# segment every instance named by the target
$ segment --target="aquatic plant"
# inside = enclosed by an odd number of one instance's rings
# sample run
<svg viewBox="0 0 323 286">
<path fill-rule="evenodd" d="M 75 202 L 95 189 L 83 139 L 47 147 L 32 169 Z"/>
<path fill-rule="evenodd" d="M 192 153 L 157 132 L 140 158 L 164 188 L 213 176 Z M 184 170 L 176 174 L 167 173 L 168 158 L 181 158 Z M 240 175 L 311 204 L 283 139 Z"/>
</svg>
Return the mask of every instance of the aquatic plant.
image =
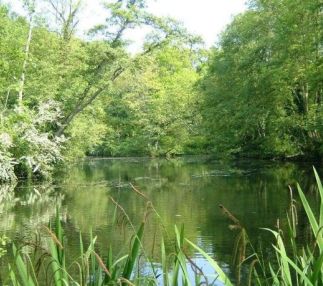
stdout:
<svg viewBox="0 0 323 286">
<path fill-rule="evenodd" d="M 239 229 L 234 250 L 234 259 L 238 260 L 235 266 L 237 270 L 237 281 L 240 286 L 240 275 L 241 265 L 248 264 L 249 272 L 248 285 L 291 285 L 295 286 L 308 285 L 312 286 L 317 285 L 323 285 L 323 191 L 322 184 L 317 172 L 314 167 L 314 172 L 316 180 L 320 203 L 319 217 L 317 219 L 300 186 L 297 183 L 297 191 L 308 220 L 314 239 L 312 243 L 299 247 L 297 240 L 297 226 L 298 222 L 295 201 L 292 194 L 292 190 L 290 187 L 291 195 L 291 206 L 287 214 L 288 228 L 288 232 L 285 234 L 278 224 L 276 230 L 265 228 L 263 230 L 272 234 L 275 240 L 272 246 L 275 254 L 275 259 L 270 260 L 266 260 L 263 255 L 262 250 L 256 251 L 250 240 L 246 231 L 241 224 L 228 210 L 221 206 L 226 216 L 235 223 L 230 227 L 233 229 Z M 251 254 L 248 257 L 244 258 L 248 246 Z M 231 282 L 225 282 L 225 285 L 230 285 Z"/>
<path fill-rule="evenodd" d="M 223 284 L 229 286 L 234 285 L 217 261 L 197 245 L 184 237 L 184 226 L 179 230 L 175 225 L 175 243 L 172 251 L 167 253 L 164 241 L 166 236 L 161 238 L 160 259 L 160 264 L 156 267 L 150 260 L 144 249 L 144 231 L 149 212 L 156 212 L 148 198 L 134 187 L 136 192 L 148 201 L 143 220 L 136 230 L 130 221 L 129 225 L 134 231 L 127 254 L 114 257 L 111 246 L 105 255 L 98 251 L 96 245 L 97 238 L 91 234 L 89 245 L 85 248 L 82 236 L 80 233 L 79 246 L 80 256 L 68 266 L 66 262 L 66 245 L 63 227 L 57 209 L 55 222 L 53 226 L 45 227 L 46 237 L 38 235 L 36 241 L 27 245 L 17 247 L 13 244 L 14 263 L 9 266 L 8 284 L 32 286 L 41 284 L 58 286 L 69 285 L 89 285 L 93 286 L 114 285 L 158 285 L 162 284 L 166 286 L 189 285 L 214 285 L 215 281 L 219 281 Z M 297 184 L 297 191 L 315 239 L 301 248 L 297 244 L 297 214 L 294 200 L 291 196 L 291 208 L 287 215 L 288 231 L 285 235 L 280 227 L 278 230 L 264 229 L 264 231 L 272 234 L 274 238 L 272 248 L 275 254 L 275 259 L 266 260 L 261 251 L 256 251 L 252 244 L 242 223 L 228 210 L 224 206 L 220 206 L 224 213 L 233 223 L 230 228 L 238 231 L 234 252 L 234 264 L 240 276 L 241 265 L 248 266 L 249 270 L 248 285 L 272 285 L 319 286 L 323 284 L 323 186 L 316 171 L 314 169 L 320 201 L 320 210 L 317 218 L 301 188 Z M 207 260 L 214 272 L 214 279 L 210 281 L 210 276 L 204 274 L 202 269 L 191 259 L 188 253 L 188 248 L 197 252 Z M 139 270 L 142 256 L 152 270 L 150 274 L 142 274 Z M 125 220 L 130 220 L 125 211 L 118 203 L 114 201 L 117 209 L 124 214 Z M 193 269 L 194 279 L 190 276 L 188 266 Z M 238 276 L 236 283 L 240 285 L 241 281 Z M 29 251 L 26 251 L 25 247 L 29 247 Z"/>
</svg>

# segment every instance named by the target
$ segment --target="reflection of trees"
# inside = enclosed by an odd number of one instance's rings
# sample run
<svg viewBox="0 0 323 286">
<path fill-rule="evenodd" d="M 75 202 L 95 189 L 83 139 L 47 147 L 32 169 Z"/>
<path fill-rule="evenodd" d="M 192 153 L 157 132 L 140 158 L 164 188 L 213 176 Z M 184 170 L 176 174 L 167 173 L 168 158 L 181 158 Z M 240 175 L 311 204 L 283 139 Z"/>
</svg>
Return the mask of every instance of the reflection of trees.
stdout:
<svg viewBox="0 0 323 286">
<path fill-rule="evenodd" d="M 294 186 L 298 180 L 305 191 L 314 189 L 314 178 L 310 167 L 291 164 L 279 164 L 244 161 L 232 163 L 219 162 L 174 160 L 150 160 L 137 158 L 129 160 L 95 160 L 83 163 L 71 168 L 68 174 L 57 179 L 59 192 L 51 185 L 32 185 L 18 186 L 15 191 L 13 186 L 3 186 L 0 190 L 0 230 L 11 230 L 17 233 L 32 229 L 41 224 L 46 224 L 54 214 L 56 205 L 62 205 L 62 210 L 65 214 L 64 226 L 68 241 L 69 254 L 73 257 L 79 256 L 79 230 L 84 234 L 85 244 L 88 240 L 91 227 L 98 238 L 98 248 L 105 254 L 110 244 L 116 253 L 127 251 L 133 231 L 118 210 L 115 214 L 115 206 L 109 199 L 110 195 L 124 208 L 134 225 L 139 226 L 146 208 L 146 201 L 131 189 L 129 183 L 133 184 L 150 199 L 160 216 L 162 221 L 152 214 L 149 218 L 145 230 L 144 244 L 148 254 L 158 259 L 161 233 L 165 235 L 166 248 L 171 251 L 174 245 L 174 225 L 185 224 L 185 233 L 187 238 L 196 243 L 209 253 L 213 253 L 215 258 L 226 267 L 231 263 L 236 233 L 228 229 L 229 222 L 221 213 L 217 205 L 223 204 L 240 220 L 253 242 L 266 241 L 270 235 L 259 229 L 261 227 L 275 227 L 276 219 L 280 218 L 282 228 L 286 226 L 286 213 L 289 203 L 288 185 Z M 311 202 L 315 203 L 315 197 Z"/>
<path fill-rule="evenodd" d="M 36 232 L 41 226 L 46 225 L 55 216 L 56 210 L 56 206 L 61 207 L 64 196 L 60 193 L 55 191 L 54 187 L 50 184 L 29 185 L 27 181 L 23 184 L 17 185 L 0 185 L 0 234 L 6 234 L 10 240 L 17 242 L 25 242 L 33 239 Z M 6 277 L 8 271 L 7 266 L 11 256 L 6 256 L 2 258 L 2 263 L 0 267 L 0 277 Z"/>
<path fill-rule="evenodd" d="M 68 215 L 72 220 L 76 228 L 83 232 L 88 232 L 90 228 L 96 229 L 109 225 L 108 208 L 109 203 L 108 196 L 108 191 L 105 187 L 95 186 L 88 186 L 86 187 L 78 187 L 77 189 L 66 187 L 65 190 L 67 197 L 65 202 L 66 208 Z"/>
<path fill-rule="evenodd" d="M 127 183 L 131 182 L 151 199 L 161 217 L 168 233 L 173 234 L 173 226 L 184 223 L 186 236 L 197 243 L 203 248 L 214 254 L 219 261 L 229 264 L 232 260 L 233 248 L 237 233 L 228 229 L 229 221 L 219 213 L 218 205 L 223 204 L 233 212 L 245 226 L 248 234 L 257 248 L 259 242 L 263 243 L 264 251 L 271 255 L 269 247 L 265 247 L 271 235 L 259 229 L 263 227 L 274 228 L 279 217 L 282 228 L 286 228 L 286 213 L 289 203 L 288 185 L 294 186 L 299 180 L 305 190 L 312 190 L 314 183 L 311 169 L 308 165 L 303 166 L 290 163 L 279 164 L 264 162 L 236 162 L 232 164 L 215 162 L 187 163 L 180 160 L 174 161 L 159 160 L 145 161 L 124 161 L 120 160 L 107 162 L 100 161 L 97 166 L 92 164 L 91 180 L 101 182 L 110 187 L 110 193 L 124 207 L 131 218 L 135 223 L 139 222 L 145 206 L 143 199 L 131 191 Z M 161 232 L 159 220 L 152 219 L 146 228 L 145 245 L 150 252 L 154 248 L 159 249 L 158 237 Z M 168 249 L 172 248 L 172 236 L 166 241 Z M 113 240 L 118 249 L 118 235 L 112 234 Z"/>
<path fill-rule="evenodd" d="M 15 185 L 13 184 L 2 184 L 4 185 L 0 185 L 0 231 L 2 232 L 6 230 L 11 229 L 11 227 L 14 223 L 14 220 L 15 216 L 14 212 L 10 212 L 10 210 L 12 210 L 16 204 L 16 200 L 14 192 Z"/>
<path fill-rule="evenodd" d="M 185 223 L 187 235 L 191 238 L 202 237 L 212 237 L 214 242 L 214 250 L 220 247 L 228 250 L 222 253 L 229 253 L 232 248 L 234 237 L 228 229 L 226 220 L 221 216 L 217 206 L 221 203 L 234 212 L 245 225 L 247 229 L 256 240 L 262 233 L 258 227 L 274 227 L 277 218 L 284 219 L 289 202 L 288 185 L 293 185 L 301 179 L 305 190 L 314 183 L 311 175 L 311 168 L 290 163 L 278 164 L 259 161 L 238 161 L 233 163 L 191 160 L 151 160 L 136 158 L 127 160 L 95 160 L 73 169 L 69 176 L 68 181 L 72 183 L 69 187 L 70 199 L 69 208 L 74 210 L 73 218 L 85 226 L 93 221 L 96 227 L 108 226 L 109 212 L 107 205 L 107 191 L 122 204 L 134 222 L 139 221 L 145 205 L 141 198 L 132 192 L 128 184 L 130 181 L 150 198 L 163 219 L 165 225 L 172 230 L 173 225 Z M 81 218 L 85 210 L 86 218 Z M 84 188 L 83 192 L 80 188 Z"/>
<path fill-rule="evenodd" d="M 14 185 L 0 185 L 0 232 L 9 232 L 9 235 L 19 237 L 24 236 L 27 232 L 32 233 L 38 227 L 43 224 L 48 224 L 49 220 L 55 215 L 56 206 L 60 207 L 64 196 L 60 193 L 54 191 L 52 184 L 41 184 L 36 186 L 22 185 L 18 186 Z"/>
</svg>

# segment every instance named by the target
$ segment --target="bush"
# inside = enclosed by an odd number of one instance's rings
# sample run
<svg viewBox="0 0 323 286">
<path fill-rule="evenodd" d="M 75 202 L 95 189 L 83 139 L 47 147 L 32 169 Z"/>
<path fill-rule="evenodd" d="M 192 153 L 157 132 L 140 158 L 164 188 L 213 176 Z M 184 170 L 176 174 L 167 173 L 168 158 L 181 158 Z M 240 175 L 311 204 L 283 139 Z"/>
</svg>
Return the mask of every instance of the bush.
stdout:
<svg viewBox="0 0 323 286">
<path fill-rule="evenodd" d="M 14 181 L 16 178 L 14 171 L 14 168 L 15 162 L 8 150 L 12 145 L 12 141 L 11 136 L 7 133 L 1 133 L 0 136 L 0 148 L 1 146 L 0 153 L 0 182 L 5 181 Z"/>
<path fill-rule="evenodd" d="M 54 137 L 52 130 L 54 129 L 56 122 L 60 117 L 60 109 L 57 103 L 53 101 L 48 101 L 42 103 L 33 110 L 26 107 L 21 110 L 11 110 L 7 112 L 0 130 L 0 143 L 1 147 L 0 152 L 0 181 L 10 181 L 15 179 L 17 175 L 24 177 L 36 176 L 45 177 L 49 176 L 53 167 L 58 161 L 62 160 L 61 151 L 65 137 Z"/>
</svg>

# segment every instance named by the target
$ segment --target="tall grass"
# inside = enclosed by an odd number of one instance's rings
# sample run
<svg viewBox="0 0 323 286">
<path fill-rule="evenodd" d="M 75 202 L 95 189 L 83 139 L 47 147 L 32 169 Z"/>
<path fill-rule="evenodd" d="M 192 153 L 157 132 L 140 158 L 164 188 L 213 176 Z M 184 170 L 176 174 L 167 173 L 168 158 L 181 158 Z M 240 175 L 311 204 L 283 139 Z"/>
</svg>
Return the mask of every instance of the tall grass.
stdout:
<svg viewBox="0 0 323 286">
<path fill-rule="evenodd" d="M 231 227 L 235 229 L 239 229 L 239 232 L 234 249 L 234 255 L 238 261 L 237 267 L 239 272 L 241 264 L 246 264 L 250 271 L 248 285 L 256 285 L 261 286 L 265 285 L 318 286 L 323 285 L 323 189 L 321 181 L 316 170 L 314 170 L 319 196 L 319 214 L 317 218 L 301 188 L 297 183 L 297 190 L 302 206 L 306 213 L 307 219 L 314 237 L 314 242 L 299 247 L 297 240 L 297 213 L 293 196 L 291 196 L 291 205 L 289 213 L 287 214 L 288 228 L 288 232 L 284 233 L 279 227 L 276 231 L 271 229 L 265 228 L 263 230 L 273 235 L 275 243 L 271 246 L 275 254 L 275 259 L 268 261 L 264 258 L 261 251 L 257 252 L 251 243 L 249 238 L 245 230 L 239 221 L 226 209 L 222 206 L 223 212 L 235 223 Z M 214 270 L 218 272 L 225 285 L 232 285 L 224 273 L 221 273 L 217 264 L 212 263 Z M 251 255 L 243 259 L 248 246 L 251 250 Z M 213 261 L 201 249 L 197 249 L 209 261 Z"/>
<path fill-rule="evenodd" d="M 161 258 L 159 270 L 151 263 L 145 251 L 143 238 L 149 212 L 152 210 L 157 213 L 149 201 L 142 222 L 137 229 L 130 223 L 134 231 L 128 253 L 122 256 L 114 257 L 111 246 L 105 255 L 101 255 L 97 250 L 96 244 L 97 238 L 91 234 L 89 245 L 85 247 L 81 233 L 79 241 L 79 257 L 68 266 L 66 262 L 66 245 L 64 231 L 57 211 L 56 218 L 54 226 L 45 227 L 47 234 L 47 238 L 37 239 L 35 243 L 19 247 L 13 246 L 14 263 L 9 265 L 8 270 L 7 285 L 27 286 L 50 285 L 60 286 L 69 285 L 88 285 L 92 286 L 115 285 L 163 285 L 168 286 L 211 285 L 218 281 L 227 286 L 233 285 L 227 275 L 213 258 L 197 245 L 185 238 L 184 227 L 174 228 L 175 242 L 173 251 L 167 253 L 163 236 L 161 240 L 160 256 Z M 272 247 L 276 258 L 268 262 L 260 252 L 255 250 L 243 225 L 229 210 L 221 206 L 223 213 L 233 222 L 231 229 L 239 230 L 234 248 L 234 263 L 238 276 L 236 283 L 241 286 L 240 273 L 242 265 L 249 268 L 249 275 L 248 282 L 241 282 L 251 285 L 272 285 L 319 286 L 323 284 L 323 186 L 316 171 L 314 169 L 320 201 L 320 207 L 318 216 L 316 216 L 301 188 L 297 184 L 297 192 L 305 212 L 315 240 L 302 247 L 297 244 L 297 213 L 293 196 L 291 196 L 291 207 L 287 215 L 288 225 L 288 233 L 283 233 L 281 229 L 276 230 L 268 229 L 262 229 L 273 236 L 274 240 Z M 213 269 L 216 280 L 211 280 L 187 253 L 188 249 L 197 252 L 206 259 Z M 152 275 L 142 275 L 138 269 L 141 255 L 149 263 L 152 270 Z M 122 211 L 129 221 L 129 218 L 121 206 L 115 201 L 116 207 Z M 150 200 L 137 190 L 135 191 L 148 201 Z M 27 252 L 23 250 L 27 246 L 33 251 Z M 247 253 L 251 254 L 246 257 Z"/>
</svg>

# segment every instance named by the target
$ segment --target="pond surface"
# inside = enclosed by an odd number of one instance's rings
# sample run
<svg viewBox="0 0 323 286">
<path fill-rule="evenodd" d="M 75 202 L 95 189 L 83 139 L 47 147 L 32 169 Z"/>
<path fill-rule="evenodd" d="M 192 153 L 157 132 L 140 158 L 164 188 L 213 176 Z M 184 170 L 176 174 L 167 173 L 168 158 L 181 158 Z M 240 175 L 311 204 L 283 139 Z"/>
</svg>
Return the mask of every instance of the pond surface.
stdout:
<svg viewBox="0 0 323 286">
<path fill-rule="evenodd" d="M 53 183 L 42 184 L 20 183 L 15 187 L 6 185 L 0 186 L 0 235 L 6 234 L 12 241 L 24 241 L 32 236 L 34 232 L 54 218 L 56 207 L 59 207 L 66 234 L 70 260 L 78 256 L 79 232 L 88 240 L 90 229 L 98 236 L 98 247 L 104 253 L 111 244 L 116 253 L 125 251 L 128 247 L 130 238 L 133 233 L 132 227 L 136 228 L 143 219 L 147 206 L 147 200 L 151 201 L 155 211 L 151 211 L 147 219 L 144 241 L 147 255 L 157 262 L 160 254 L 160 236 L 162 232 L 166 238 L 166 248 L 171 250 L 173 246 L 174 226 L 185 225 L 185 236 L 202 248 L 219 262 L 221 266 L 237 284 L 238 279 L 232 266 L 233 248 L 238 231 L 229 228 L 233 223 L 221 212 L 220 204 L 232 212 L 244 227 L 256 247 L 260 243 L 271 239 L 271 235 L 260 227 L 275 228 L 278 220 L 281 227 L 286 226 L 286 212 L 290 204 L 290 194 L 288 186 L 294 187 L 297 181 L 315 205 L 316 198 L 315 181 L 311 163 L 296 164 L 253 161 L 222 162 L 199 157 L 187 157 L 172 160 L 153 160 L 142 158 L 116 159 L 89 159 L 74 165 L 63 175 L 56 177 Z M 305 222 L 305 213 L 299 207 L 299 226 L 302 240 L 309 239 L 311 234 Z M 187 252 L 206 274 L 212 274 L 208 264 L 191 249 Z M 0 267 L 2 274 L 6 272 L 6 260 L 2 258 Z M 317 166 L 318 173 L 323 176 L 323 169 Z M 242 269 L 242 285 L 246 275 Z"/>
</svg>

